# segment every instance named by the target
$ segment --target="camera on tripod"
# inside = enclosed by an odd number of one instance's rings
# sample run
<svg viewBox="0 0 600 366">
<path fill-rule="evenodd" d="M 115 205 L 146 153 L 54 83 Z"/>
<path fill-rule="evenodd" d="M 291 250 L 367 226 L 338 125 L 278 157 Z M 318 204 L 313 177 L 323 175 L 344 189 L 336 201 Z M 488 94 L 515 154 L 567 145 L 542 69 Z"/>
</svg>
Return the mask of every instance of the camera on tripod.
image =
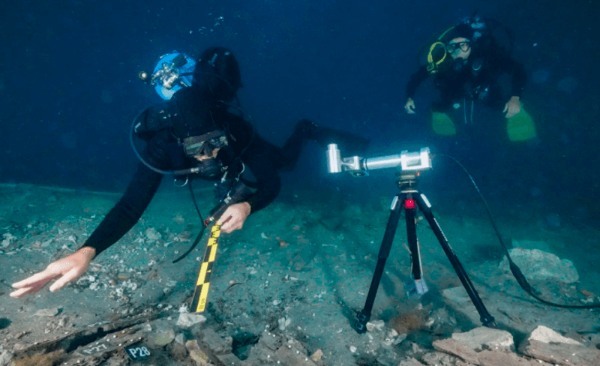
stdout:
<svg viewBox="0 0 600 366">
<path fill-rule="evenodd" d="M 370 158 L 366 158 L 358 156 L 344 157 L 343 159 L 337 144 L 329 144 L 327 151 L 328 169 L 329 173 L 339 173 L 343 171 L 347 172 L 354 176 L 366 176 L 370 170 L 390 168 L 399 168 L 401 172 L 410 172 L 415 173 L 432 168 L 430 150 L 426 147 L 421 149 L 417 152 L 413 152 L 403 151 L 399 154 Z"/>
<path fill-rule="evenodd" d="M 337 144 L 329 144 L 327 152 L 328 168 L 329 173 L 338 173 L 345 171 L 354 176 L 366 176 L 370 170 L 390 168 L 396 168 L 400 171 L 396 179 L 400 191 L 394 197 L 390 206 L 390 213 L 377 258 L 377 262 L 363 309 L 356 313 L 353 322 L 353 326 L 358 333 L 364 333 L 367 329 L 366 325 L 370 318 L 378 288 L 383 275 L 386 262 L 389 256 L 396 232 L 401 213 L 405 214 L 407 242 L 411 257 L 412 276 L 414 283 L 408 292 L 421 295 L 427 292 L 428 288 L 423 275 L 419 242 L 417 236 L 417 210 L 420 210 L 439 242 L 471 300 L 479 313 L 484 326 L 495 326 L 495 319 L 487 310 L 463 266 L 451 247 L 439 224 L 433 214 L 429 200 L 418 189 L 417 182 L 420 172 L 432 168 L 430 152 L 429 148 L 422 148 L 417 152 L 403 151 L 399 154 L 370 158 L 355 156 L 342 158 Z"/>
</svg>

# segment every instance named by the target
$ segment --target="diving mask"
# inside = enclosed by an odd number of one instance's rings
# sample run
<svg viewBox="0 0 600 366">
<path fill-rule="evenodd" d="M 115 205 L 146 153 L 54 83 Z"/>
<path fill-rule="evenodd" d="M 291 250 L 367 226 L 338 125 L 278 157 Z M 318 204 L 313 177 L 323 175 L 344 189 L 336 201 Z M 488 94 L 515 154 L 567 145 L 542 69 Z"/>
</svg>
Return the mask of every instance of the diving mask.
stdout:
<svg viewBox="0 0 600 366">
<path fill-rule="evenodd" d="M 446 49 L 448 53 L 452 54 L 457 52 L 459 50 L 465 52 L 467 52 L 470 48 L 470 42 L 468 41 L 461 41 L 459 42 L 450 42 L 446 45 Z"/>
</svg>

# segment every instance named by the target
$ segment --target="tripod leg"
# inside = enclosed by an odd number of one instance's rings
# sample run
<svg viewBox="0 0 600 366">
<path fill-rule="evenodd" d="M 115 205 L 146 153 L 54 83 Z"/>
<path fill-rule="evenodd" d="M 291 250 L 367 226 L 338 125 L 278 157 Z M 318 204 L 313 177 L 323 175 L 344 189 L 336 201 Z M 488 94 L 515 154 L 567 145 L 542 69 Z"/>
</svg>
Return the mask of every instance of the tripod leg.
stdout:
<svg viewBox="0 0 600 366">
<path fill-rule="evenodd" d="M 354 325 L 355 330 L 359 333 L 364 333 L 366 330 L 366 324 L 370 318 L 375 298 L 383 272 L 387 259 L 389 255 L 397 228 L 403 203 L 403 199 L 400 195 L 396 195 L 393 199 L 387 224 L 383 239 L 379 250 L 378 259 L 364 307 L 361 311 L 356 314 L 356 322 Z"/>
<path fill-rule="evenodd" d="M 492 327 L 496 326 L 494 318 L 487 310 L 465 270 L 450 245 L 440 226 L 432 213 L 431 207 L 425 196 L 421 194 L 417 194 L 416 197 L 417 204 L 419 208 L 423 213 L 444 251 L 474 305 L 479 313 L 481 322 L 485 326 Z"/>
<path fill-rule="evenodd" d="M 416 203 L 411 194 L 408 194 L 403 203 L 405 214 L 405 218 L 407 234 L 407 241 L 411 255 L 412 267 L 412 274 L 414 282 L 414 286 L 407 289 L 407 295 L 417 294 L 422 295 L 428 292 L 428 288 L 423 276 L 422 265 L 419 244 L 416 231 Z"/>
</svg>

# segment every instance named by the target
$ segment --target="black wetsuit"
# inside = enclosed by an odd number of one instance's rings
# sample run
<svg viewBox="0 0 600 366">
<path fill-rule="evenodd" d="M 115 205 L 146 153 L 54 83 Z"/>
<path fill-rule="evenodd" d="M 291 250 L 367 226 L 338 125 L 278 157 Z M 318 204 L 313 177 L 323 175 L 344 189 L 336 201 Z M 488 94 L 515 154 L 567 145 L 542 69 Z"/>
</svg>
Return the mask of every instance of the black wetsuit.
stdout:
<svg viewBox="0 0 600 366">
<path fill-rule="evenodd" d="M 472 44 L 471 54 L 464 64 L 461 60 L 454 60 L 448 55 L 448 60 L 442 64 L 439 71 L 433 75 L 434 86 L 440 91 L 440 99 L 433 106 L 433 111 L 446 112 L 453 108 L 454 103 L 462 105 L 464 101 L 480 101 L 489 106 L 501 110 L 511 96 L 521 96 L 526 80 L 526 74 L 522 65 L 510 57 L 507 53 L 493 43 L 486 43 L 481 40 Z M 427 66 L 422 66 L 411 76 L 406 87 L 406 97 L 413 99 L 419 86 L 431 75 L 427 70 Z M 502 90 L 499 80 L 502 74 L 508 74 L 511 80 L 510 90 Z"/>
<path fill-rule="evenodd" d="M 286 144 L 286 152 L 261 138 L 250 124 L 240 117 L 228 111 L 227 106 L 220 102 L 206 103 L 199 91 L 192 88 L 187 88 L 177 92 L 170 101 L 145 111 L 138 119 L 143 125 L 138 134 L 146 139 L 147 143 L 143 159 L 152 166 L 162 170 L 178 170 L 194 167 L 197 161 L 186 156 L 178 140 L 188 136 L 196 136 L 207 132 L 203 122 L 210 118 L 211 125 L 223 129 L 228 133 L 229 147 L 221 150 L 217 157 L 227 168 L 227 176 L 232 177 L 239 176 L 243 170 L 242 179 L 251 180 L 255 192 L 243 200 L 250 204 L 252 213 L 259 211 L 273 201 L 280 191 L 280 178 L 277 170 L 294 163 L 304 139 L 300 133 L 293 134 Z M 146 209 L 160 185 L 163 175 L 140 163 L 125 193 L 83 245 L 95 248 L 97 255 L 115 243 L 133 227 Z"/>
</svg>

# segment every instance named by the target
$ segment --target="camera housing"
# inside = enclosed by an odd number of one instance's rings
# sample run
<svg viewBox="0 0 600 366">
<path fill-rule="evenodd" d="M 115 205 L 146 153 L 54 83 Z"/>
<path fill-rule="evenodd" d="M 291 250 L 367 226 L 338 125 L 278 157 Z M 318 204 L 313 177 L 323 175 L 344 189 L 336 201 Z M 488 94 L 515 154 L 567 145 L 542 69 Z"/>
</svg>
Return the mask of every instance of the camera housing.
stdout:
<svg viewBox="0 0 600 366">
<path fill-rule="evenodd" d="M 399 168 L 401 172 L 418 172 L 432 168 L 430 151 L 428 147 L 421 148 L 419 151 L 415 152 L 402 151 L 398 154 L 370 158 L 366 158 L 358 156 L 344 157 L 343 159 L 337 144 L 329 144 L 327 150 L 328 172 L 333 174 L 343 172 L 347 172 L 354 176 L 366 176 L 370 170 L 375 170 L 389 168 Z"/>
</svg>

